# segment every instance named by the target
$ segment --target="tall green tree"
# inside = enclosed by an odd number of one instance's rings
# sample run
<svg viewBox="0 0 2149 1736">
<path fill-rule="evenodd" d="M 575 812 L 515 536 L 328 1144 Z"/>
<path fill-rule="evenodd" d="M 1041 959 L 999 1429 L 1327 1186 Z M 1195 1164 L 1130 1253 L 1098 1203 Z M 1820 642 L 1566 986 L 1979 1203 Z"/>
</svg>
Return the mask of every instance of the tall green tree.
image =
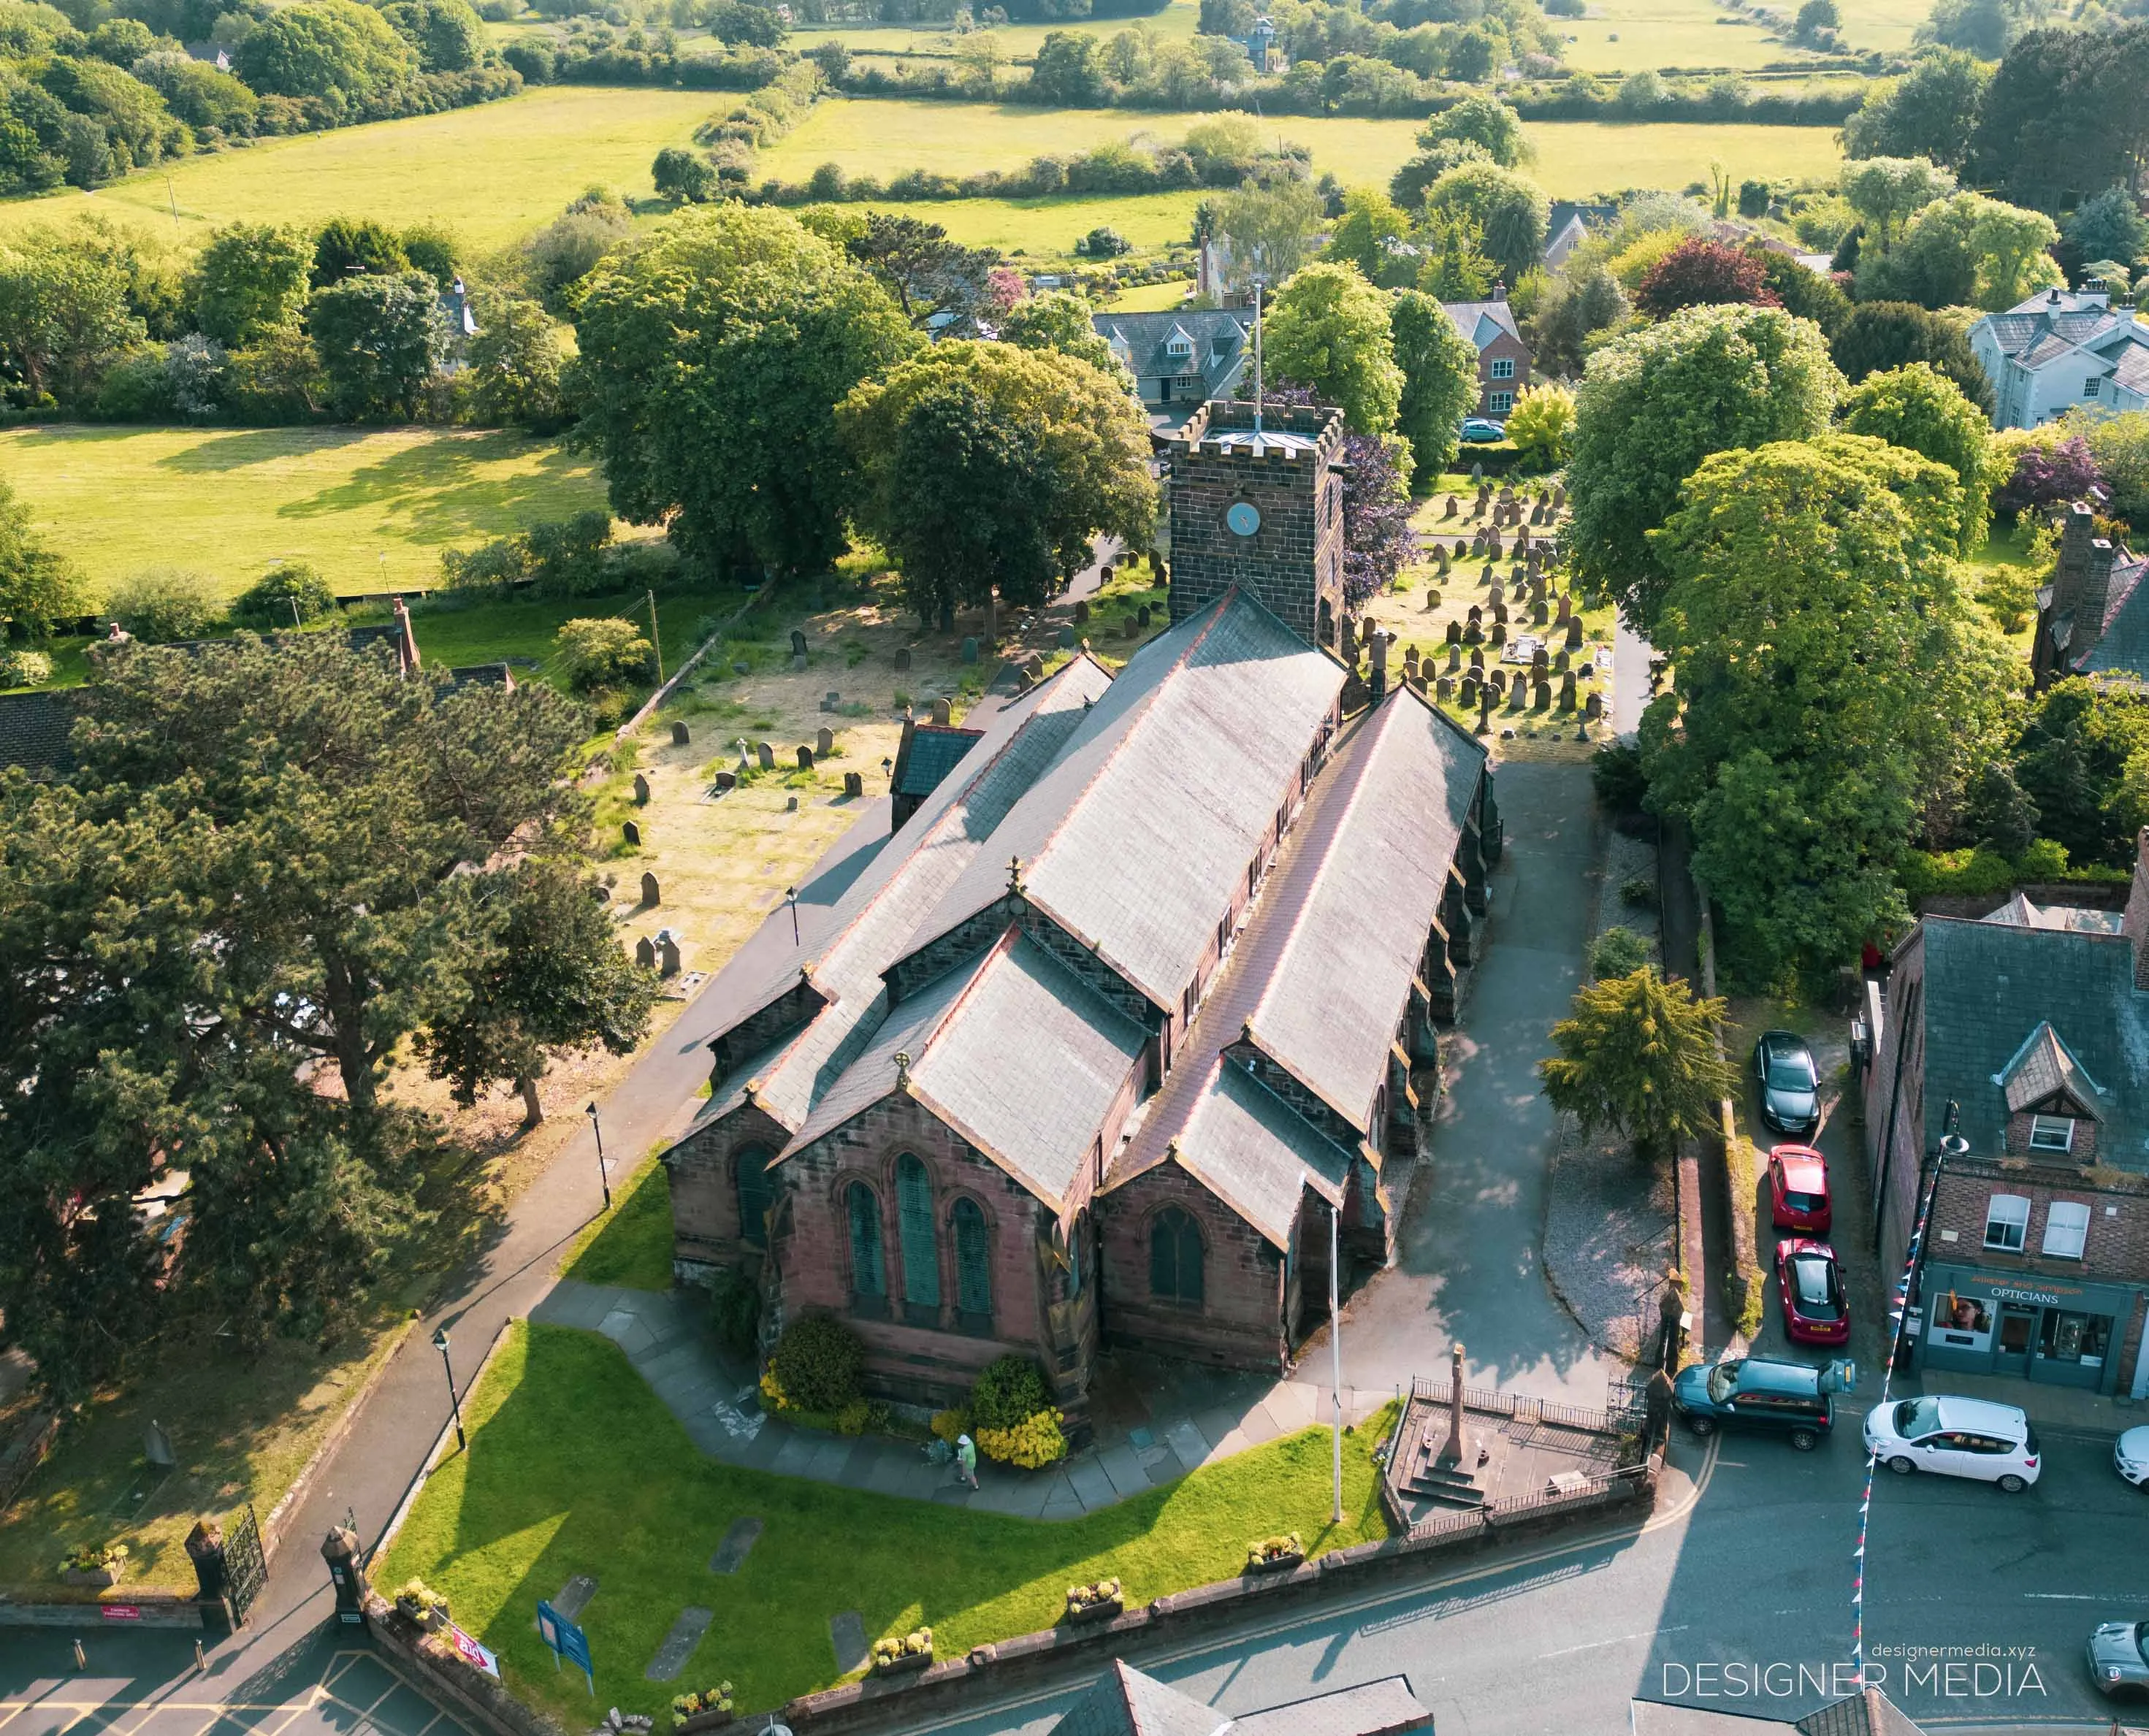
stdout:
<svg viewBox="0 0 2149 1736">
<path fill-rule="evenodd" d="M 1879 255 L 1887 255 L 1897 234 L 1916 211 L 1955 190 L 1954 174 L 1921 157 L 1901 158 L 1878 157 L 1852 162 L 1843 170 L 1839 184 L 1843 199 L 1867 222 L 1869 235 Z"/>
<path fill-rule="evenodd" d="M 415 415 L 419 399 L 445 360 L 450 340 L 450 327 L 432 278 L 418 271 L 356 277 L 320 291 L 310 304 L 308 322 L 338 414 L 349 420 Z"/>
<path fill-rule="evenodd" d="M 1569 472 L 1574 569 L 1584 584 L 1617 600 L 1625 617 L 1638 632 L 1649 632 L 1671 576 L 1649 536 L 1676 507 L 1681 484 L 1712 453 L 1809 436 L 1825 428 L 1842 385 L 1818 328 L 1774 309 L 1734 305 L 1694 308 L 1615 340 L 1593 355 L 1578 396 Z"/>
<path fill-rule="evenodd" d="M 1472 163 L 1447 171 L 1427 189 L 1425 203 L 1428 216 L 1466 219 L 1479 233 L 1485 252 L 1499 267 L 1510 284 L 1541 264 L 1547 237 L 1550 203 L 1542 190 L 1527 178 L 1492 163 Z"/>
<path fill-rule="evenodd" d="M 12 379 L 33 404 L 48 396 L 63 405 L 78 405 L 88 397 L 107 368 L 123 352 L 143 341 L 144 324 L 128 307 L 126 279 L 117 264 L 58 237 L 33 232 L 12 247 L 0 246 L 0 378 Z"/>
<path fill-rule="evenodd" d="M 1973 772 L 2001 750 L 2019 667 L 1959 586 L 1955 554 L 1963 509 L 1954 473 L 1914 453 L 1862 435 L 1830 434 L 1714 455 L 1685 484 L 1680 507 L 1653 540 L 1672 580 L 1653 621 L 1653 641 L 1678 668 L 1678 692 L 1652 704 L 1641 732 L 1653 805 L 1685 815 L 1694 832 L 1695 868 L 1728 917 L 1727 948 L 1764 980 L 1788 964 L 1830 967 L 1905 917 L 1895 869 L 1915 828 L 1953 810 Z"/>
<path fill-rule="evenodd" d="M 488 297 L 481 303 L 478 331 L 468 345 L 468 373 L 474 409 L 489 420 L 542 428 L 556 425 L 562 414 L 561 381 L 565 358 L 557 326 L 539 303 L 521 296 Z"/>
<path fill-rule="evenodd" d="M 1628 975 L 1602 978 L 1578 990 L 1568 1017 L 1553 1024 L 1550 1034 L 1557 1054 L 1538 1063 L 1543 1091 L 1558 1110 L 1576 1116 L 1585 1133 L 1610 1131 L 1625 1137 L 1645 1160 L 1668 1157 L 1678 1140 L 1700 1137 L 1718 1125 L 1719 1103 L 1738 1089 L 1739 1073 L 1719 1053 L 1714 1030 L 1725 1013 L 1724 1001 L 1696 999 L 1684 980 L 1665 980 L 1653 966 L 1646 965 Z"/>
<path fill-rule="evenodd" d="M 834 451 L 834 406 L 863 380 L 882 374 L 921 345 L 885 290 L 843 253 L 779 211 L 728 204 L 692 209 L 663 220 L 644 245 L 606 259 L 586 280 L 576 322 L 581 356 L 574 370 L 586 435 L 604 457 L 613 511 L 636 523 L 669 522 L 673 540 L 692 557 L 722 564 L 751 561 L 787 572 L 823 567 L 844 546 L 845 484 Z"/>
<path fill-rule="evenodd" d="M 1969 154 L 1967 179 L 2023 205 L 2056 215 L 2113 184 L 2136 185 L 2149 158 L 2149 107 L 2141 98 L 2149 83 L 2149 23 L 2132 18 L 2109 29 L 2041 28 L 2031 31 L 2011 45 L 1984 94 Z"/>
<path fill-rule="evenodd" d="M 1276 296 L 1266 318 L 1266 365 L 1275 377 L 1311 387 L 1318 402 L 1341 407 L 1352 429 L 1368 434 L 1383 434 L 1394 428 L 1405 379 L 1395 357 L 1389 299 L 1350 265 L 1321 261 L 1299 270 Z"/>
<path fill-rule="evenodd" d="M 306 299 L 315 252 L 315 239 L 294 225 L 239 224 L 224 226 L 213 234 L 195 263 L 193 290 L 195 314 L 204 334 L 229 348 L 243 347 L 297 320 Z"/>
<path fill-rule="evenodd" d="M 1829 338 L 1830 355 L 1846 378 L 1854 384 L 1875 373 L 1917 362 L 1929 363 L 1982 409 L 1990 409 L 1990 387 L 1967 337 L 1965 320 L 1907 302 L 1865 302 L 1853 307 Z"/>
<path fill-rule="evenodd" d="M 4 480 L 0 480 L 0 639 L 11 632 L 35 642 L 46 639 L 62 624 L 86 612 L 87 596 L 79 571 L 65 555 L 51 546 L 33 529 L 28 505 L 19 499 Z"/>
<path fill-rule="evenodd" d="M 1934 48 L 1920 54 L 1907 73 L 1897 78 L 1869 82 L 1860 108 L 1847 118 L 1841 132 L 1845 154 L 1852 159 L 1923 158 L 1953 173 L 1962 170 L 1992 68 L 1960 48 Z"/>
<path fill-rule="evenodd" d="M 2011 757 L 2014 779 L 2036 810 L 2038 833 L 2063 845 L 2074 862 L 2124 867 L 2133 863 L 2137 831 L 2149 821 L 2149 707 L 2129 685 L 2071 677 L 2055 683 L 2032 703 Z"/>
<path fill-rule="evenodd" d="M 1995 450 L 1986 417 L 1953 383 L 1927 364 L 1920 362 L 1870 375 L 1844 395 L 1838 415 L 1844 431 L 1880 439 L 1943 465 L 1955 473 L 1962 495 L 1955 552 L 1967 559 L 1981 546 L 1990 520 L 1990 491 L 1996 481 Z"/>
<path fill-rule="evenodd" d="M 1515 169 L 1535 156 L 1517 111 L 1492 95 L 1474 92 L 1432 116 L 1417 135 L 1421 149 L 1429 149 L 1447 142 L 1467 142 L 1480 145 L 1492 161 L 1505 169 Z"/>
<path fill-rule="evenodd" d="M 908 601 L 929 620 L 943 606 L 1042 602 L 1054 581 L 1089 564 L 1092 537 L 1105 532 L 1144 546 L 1155 519 L 1156 486 L 1149 473 L 1147 421 L 1120 380 L 1069 355 L 995 343 L 952 340 L 855 390 L 838 410 L 838 428 L 853 460 L 856 517 L 902 566 Z"/>
<path fill-rule="evenodd" d="M 1477 355 L 1474 345 L 1461 335 L 1437 299 L 1416 289 L 1397 293 L 1389 314 L 1395 357 L 1403 377 L 1396 426 L 1411 445 L 1413 480 L 1430 488 L 1433 479 L 1456 460 L 1461 420 L 1472 411 L 1478 400 Z"/>
<path fill-rule="evenodd" d="M 1911 220 L 1892 254 L 1862 256 L 1857 278 L 1860 300 L 1910 300 L 1934 309 L 1970 304 L 1995 312 L 2007 309 L 2040 289 L 2063 283 L 2064 276 L 2048 251 L 2059 242 L 2058 227 L 2044 214 L 1967 191 L 1927 204 Z"/>
<path fill-rule="evenodd" d="M 1332 228 L 1326 257 L 1353 265 L 1371 282 L 1387 288 L 1408 280 L 1416 261 L 1399 249 L 1411 232 L 1410 217 L 1381 189 L 1354 187 L 1345 193 L 1343 214 Z"/>
<path fill-rule="evenodd" d="M 1229 249 L 1230 268 L 1235 280 L 1243 283 L 1259 273 L 1272 286 L 1286 282 L 1311 255 L 1314 239 L 1325 216 L 1321 196 L 1313 187 L 1301 181 L 1281 180 L 1267 185 L 1245 187 L 1215 202 L 1215 222 L 1217 236 Z"/>
<path fill-rule="evenodd" d="M 348 104 L 362 104 L 379 98 L 417 73 L 418 52 L 395 33 L 380 12 L 352 0 L 303 0 L 271 12 L 248 32 L 235 56 L 234 69 L 249 87 L 264 95 L 326 98 Z"/>
<path fill-rule="evenodd" d="M 862 228 L 845 241 L 847 253 L 885 288 L 913 325 L 924 330 L 944 315 L 938 328 L 945 335 L 974 335 L 978 316 L 988 299 L 988 278 L 998 259 L 993 249 L 967 248 L 951 240 L 940 225 L 908 216 L 873 211 L 867 213 Z"/>
<path fill-rule="evenodd" d="M 1134 390 L 1133 378 L 1094 325 L 1094 305 L 1080 290 L 1049 290 L 1025 296 L 998 316 L 998 338 L 1023 349 L 1052 350 L 1079 359 Z"/>
</svg>

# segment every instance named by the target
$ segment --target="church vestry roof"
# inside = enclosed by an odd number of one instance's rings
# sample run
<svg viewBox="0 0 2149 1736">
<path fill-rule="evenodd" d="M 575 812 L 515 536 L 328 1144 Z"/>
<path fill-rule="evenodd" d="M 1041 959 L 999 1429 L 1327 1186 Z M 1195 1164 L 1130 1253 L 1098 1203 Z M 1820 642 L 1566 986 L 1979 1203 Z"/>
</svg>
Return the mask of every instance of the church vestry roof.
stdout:
<svg viewBox="0 0 2149 1736">
<path fill-rule="evenodd" d="M 982 737 L 983 732 L 947 726 L 914 724 L 894 775 L 894 794 L 921 797 L 931 793 Z"/>
<path fill-rule="evenodd" d="M 1185 1120 L 1166 1153 L 1278 1248 L 1288 1248 L 1304 1191 L 1309 1186 L 1333 1205 L 1341 1201 L 1351 1158 L 1276 1096 L 1261 1081 L 1220 1055 L 1190 1056 L 1181 1064 L 1200 1077 Z"/>
<path fill-rule="evenodd" d="M 1160 1007 L 1175 1009 L 1254 855 L 1341 690 L 1344 672 L 1334 660 L 1308 647 L 1257 602 L 1235 591 L 1203 608 L 1139 651 L 1095 706 L 1054 767 L 1026 793 L 918 933 L 921 943 L 984 908 L 1006 889 L 1009 858 L 1019 858 L 1028 895 L 1039 908 Z"/>
<path fill-rule="evenodd" d="M 1479 781 L 1487 750 L 1408 689 L 1397 689 L 1341 742 L 1298 823 L 1305 841 L 1279 868 L 1282 883 L 1266 888 L 1256 918 L 1239 944 L 1273 957 L 1247 1024 L 1252 1041 L 1356 1126 L 1367 1126 L 1428 930 L 1439 908 L 1447 871 Z"/>
<path fill-rule="evenodd" d="M 1220 1736 L 1232 1723 L 1227 1715 L 1147 1676 L 1122 1662 L 1115 1659 L 1097 1682 L 1053 1728 L 1049 1736 Z"/>
<path fill-rule="evenodd" d="M 1239 1717 L 1231 1725 L 1231 1736 L 1406 1736 L 1406 1733 L 1432 1732 L 1432 1716 L 1412 1693 L 1407 1678 L 1398 1674 Z"/>
</svg>

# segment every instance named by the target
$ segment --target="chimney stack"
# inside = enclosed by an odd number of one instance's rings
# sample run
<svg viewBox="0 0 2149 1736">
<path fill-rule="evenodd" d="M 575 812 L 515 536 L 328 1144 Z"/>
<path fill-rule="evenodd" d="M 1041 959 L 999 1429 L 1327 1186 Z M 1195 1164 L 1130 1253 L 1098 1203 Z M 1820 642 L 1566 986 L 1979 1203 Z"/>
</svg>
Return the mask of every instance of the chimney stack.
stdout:
<svg viewBox="0 0 2149 1736">
<path fill-rule="evenodd" d="M 2116 550 L 2108 540 L 2096 536 L 2094 510 L 2086 501 L 2076 501 L 2066 510 L 2054 585 L 2053 609 L 2056 615 L 2073 613 L 2073 632 L 2067 648 L 2070 662 L 2078 658 L 2097 644 L 2104 632 Z"/>
</svg>

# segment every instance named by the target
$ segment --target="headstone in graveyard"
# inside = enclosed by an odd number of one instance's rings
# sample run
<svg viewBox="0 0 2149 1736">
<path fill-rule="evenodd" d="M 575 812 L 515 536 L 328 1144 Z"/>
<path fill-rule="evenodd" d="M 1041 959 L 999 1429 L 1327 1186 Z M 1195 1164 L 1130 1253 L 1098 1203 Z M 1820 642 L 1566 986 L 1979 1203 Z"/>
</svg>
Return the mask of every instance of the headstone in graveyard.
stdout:
<svg viewBox="0 0 2149 1736">
<path fill-rule="evenodd" d="M 672 742 L 676 746 L 686 746 L 690 744 L 691 734 L 688 724 L 683 720 L 675 720 L 671 726 Z"/>
<path fill-rule="evenodd" d="M 657 906 L 661 902 L 659 881 L 653 872 L 645 871 L 641 878 L 641 900 L 642 907 L 652 908 Z"/>
</svg>

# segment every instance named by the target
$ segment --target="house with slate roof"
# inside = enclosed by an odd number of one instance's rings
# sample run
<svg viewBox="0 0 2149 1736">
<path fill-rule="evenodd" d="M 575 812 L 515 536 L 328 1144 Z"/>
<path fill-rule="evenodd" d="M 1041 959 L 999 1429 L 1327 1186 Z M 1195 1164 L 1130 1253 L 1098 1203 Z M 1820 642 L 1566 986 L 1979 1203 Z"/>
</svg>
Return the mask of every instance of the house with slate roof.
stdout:
<svg viewBox="0 0 2149 1736">
<path fill-rule="evenodd" d="M 1412 1693 L 1407 1678 L 1392 1676 L 1234 1718 L 1116 1659 L 1081 1699 L 1053 1726 L 1050 1736 L 1407 1736 L 1433 1731 L 1432 1715 Z"/>
<path fill-rule="evenodd" d="M 1926 914 L 1897 948 L 1884 987 L 1870 990 L 1862 1037 L 1866 1156 L 1880 1210 L 1882 1262 L 1904 1260 L 1922 1200 L 1932 1193 L 1930 1231 L 1919 1253 L 1909 1331 L 1914 1365 L 2149 1397 L 2149 830 L 2143 833 L 2125 913 L 2069 911 L 2014 897 L 1981 920 Z"/>
<path fill-rule="evenodd" d="M 1474 415 L 1504 419 L 1531 377 L 1532 355 L 1520 332 L 1503 286 L 1496 284 L 1490 300 L 1442 304 L 1457 331 L 1477 348 L 1479 356 L 1480 399 Z"/>
<path fill-rule="evenodd" d="M 1276 1371 L 1312 1324 L 1334 1235 L 1362 1264 L 1387 1259 L 1417 1159 L 1437 1063 L 1437 1024 L 1452 1018 L 1488 913 L 1487 880 L 1501 836 L 1484 747 L 1407 686 L 1387 688 L 1376 657 L 1370 686 L 1317 638 L 1320 556 L 1312 538 L 1277 531 L 1260 511 L 1231 520 L 1243 582 L 1214 584 L 1192 518 L 1252 504 L 1174 481 L 1173 625 L 1113 673 L 1085 651 L 979 721 L 969 746 L 916 803 L 833 910 L 827 937 L 813 955 L 746 988 L 714 1042 L 711 1094 L 685 1135 L 666 1155 L 675 1223 L 675 1271 L 705 1280 L 722 1267 L 757 1274 L 772 1336 L 788 1319 L 824 1312 L 846 1319 L 868 1346 L 867 1386 L 883 1397 L 944 1406 L 959 1400 L 989 1361 L 1011 1351 L 1034 1356 L 1081 1427 L 1091 1370 L 1109 1341 L 1231 1366 Z M 1236 405 L 1200 421 L 1218 476 L 1237 463 L 1276 525 L 1289 526 L 1279 494 L 1341 486 L 1326 459 L 1341 413 L 1296 411 L 1311 433 L 1262 436 L 1296 444 L 1261 450 L 1229 445 Z"/>
<path fill-rule="evenodd" d="M 2149 571 L 2149 559 L 2097 536 L 2092 505 L 2076 501 L 2063 514 L 2060 547 L 2053 581 L 2036 592 L 2037 617 L 2031 652 L 2032 680 L 2040 691 L 2071 675 L 2125 676 L 2149 682 L 2149 588 L 2141 582 Z"/>
<path fill-rule="evenodd" d="M 2149 330 L 2128 309 L 2111 309 L 2108 291 L 2053 289 L 2041 293 L 2006 312 L 1984 315 L 1970 328 L 1970 341 L 1992 388 L 1996 428 L 2034 428 L 2076 407 L 2116 413 L 2149 407 Z"/>
<path fill-rule="evenodd" d="M 0 767 L 20 767 L 34 780 L 63 777 L 75 769 L 77 761 L 69 739 L 77 713 L 78 690 L 34 690 L 0 696 Z"/>
<path fill-rule="evenodd" d="M 1205 311 L 1185 310 L 1149 313 L 1105 313 L 1094 316 L 1094 327 L 1135 379 L 1137 395 L 1145 406 L 1168 422 L 1182 422 L 1200 405 L 1214 398 L 1231 398 L 1251 362 L 1251 314 L 1244 310 L 1219 309 Z"/>
</svg>

